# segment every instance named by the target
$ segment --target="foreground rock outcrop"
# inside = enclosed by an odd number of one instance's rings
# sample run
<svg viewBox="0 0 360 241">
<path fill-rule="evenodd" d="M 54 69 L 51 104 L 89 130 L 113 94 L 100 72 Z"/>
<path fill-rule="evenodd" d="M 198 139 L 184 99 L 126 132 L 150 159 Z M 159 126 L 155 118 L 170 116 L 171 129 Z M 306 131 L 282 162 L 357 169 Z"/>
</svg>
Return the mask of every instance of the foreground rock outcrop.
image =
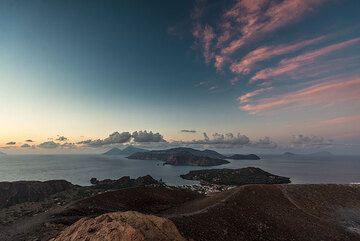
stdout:
<svg viewBox="0 0 360 241">
<path fill-rule="evenodd" d="M 57 237 L 51 240 L 54 241 L 82 240 L 95 241 L 171 241 L 187 241 L 181 235 L 174 224 L 170 220 L 152 215 L 147 215 L 132 211 L 126 212 L 119 212 L 104 214 L 95 218 L 85 218 L 81 219 L 74 224 L 67 228 Z"/>
<path fill-rule="evenodd" d="M 37 181 L 28 181 L 6 182 L 0 182 L 0 208 L 7 207 L 16 204 L 26 202 L 34 202 L 39 201 L 53 194 L 72 188 L 73 186 L 71 183 L 64 180 L 52 180 L 48 181 L 43 181 L 45 182 Z"/>
</svg>

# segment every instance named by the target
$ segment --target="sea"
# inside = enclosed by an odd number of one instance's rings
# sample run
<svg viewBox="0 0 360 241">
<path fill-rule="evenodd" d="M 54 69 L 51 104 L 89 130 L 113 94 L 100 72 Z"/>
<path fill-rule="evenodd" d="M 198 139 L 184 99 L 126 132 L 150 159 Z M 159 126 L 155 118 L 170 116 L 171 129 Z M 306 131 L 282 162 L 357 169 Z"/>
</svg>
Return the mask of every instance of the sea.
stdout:
<svg viewBox="0 0 360 241">
<path fill-rule="evenodd" d="M 296 156 L 294 157 L 282 155 L 262 155 L 260 160 L 229 160 L 230 164 L 212 167 L 180 166 L 163 165 L 163 161 L 139 160 L 128 159 L 124 156 L 86 155 L 0 155 L 0 181 L 37 180 L 43 181 L 57 179 L 64 179 L 74 184 L 85 186 L 91 185 L 89 181 L 93 176 L 99 179 L 117 179 L 123 176 L 129 176 L 133 178 L 146 175 L 150 175 L 157 180 L 161 180 L 170 185 L 186 185 L 198 183 L 196 181 L 184 180 L 179 176 L 193 170 L 212 168 L 227 168 L 258 167 L 273 174 L 289 177 L 292 183 L 299 184 L 311 183 L 315 184 L 334 183 L 341 184 L 360 183 L 360 156 L 328 156 L 324 157 L 314 156 Z"/>
</svg>

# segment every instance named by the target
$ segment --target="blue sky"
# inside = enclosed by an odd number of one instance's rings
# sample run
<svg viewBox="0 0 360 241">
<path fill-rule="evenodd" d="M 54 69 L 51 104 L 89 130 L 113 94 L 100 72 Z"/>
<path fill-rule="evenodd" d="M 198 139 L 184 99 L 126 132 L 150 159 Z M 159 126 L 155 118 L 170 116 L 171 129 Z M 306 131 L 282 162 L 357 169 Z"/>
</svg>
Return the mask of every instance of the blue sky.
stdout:
<svg viewBox="0 0 360 241">
<path fill-rule="evenodd" d="M 359 76 L 360 50 L 360 2 L 353 0 L 312 1 L 288 0 L 270 1 L 106 1 L 29 1 L 0 1 L 0 117 L 0 143 L 6 151 L 24 151 L 21 147 L 27 138 L 34 141 L 32 151 L 36 151 L 41 143 L 53 141 L 56 145 L 49 145 L 57 149 L 65 142 L 55 142 L 57 136 L 66 136 L 66 142 L 80 148 L 76 143 L 86 140 L 103 140 L 114 132 L 133 132 L 143 130 L 159 132 L 167 142 L 178 141 L 191 145 L 193 140 L 205 140 L 204 134 L 230 148 L 258 148 L 262 151 L 276 151 L 296 147 L 303 149 L 329 149 L 340 152 L 356 152 L 360 138 Z M 249 138 L 249 142 L 238 142 L 238 133 Z M 211 147 L 215 142 L 202 143 Z M 181 132 L 185 129 L 196 132 Z"/>
</svg>

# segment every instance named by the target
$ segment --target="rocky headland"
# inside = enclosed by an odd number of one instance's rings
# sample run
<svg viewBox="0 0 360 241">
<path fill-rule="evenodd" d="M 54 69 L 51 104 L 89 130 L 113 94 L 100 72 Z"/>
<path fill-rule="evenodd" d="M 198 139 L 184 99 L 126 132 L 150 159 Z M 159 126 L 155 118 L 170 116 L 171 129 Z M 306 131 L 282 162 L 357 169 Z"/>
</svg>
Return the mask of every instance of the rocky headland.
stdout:
<svg viewBox="0 0 360 241">
<path fill-rule="evenodd" d="M 131 179 L 129 176 L 125 176 L 120 178 L 116 180 L 109 179 L 99 180 L 96 178 L 91 178 L 90 181 L 94 188 L 104 190 L 115 189 L 119 189 L 133 187 L 140 186 L 153 185 L 160 184 L 158 180 L 153 179 L 150 175 L 146 175 L 146 176 L 139 177 L 135 179 Z"/>
<path fill-rule="evenodd" d="M 244 154 L 235 154 L 230 156 L 229 155 L 228 159 L 239 160 L 260 160 L 260 157 L 254 154 L 242 155 Z"/>
<path fill-rule="evenodd" d="M 228 185 L 226 186 L 234 185 L 236 186 L 250 184 L 285 184 L 290 183 L 290 178 L 275 175 L 262 170 L 263 169 L 252 167 L 246 167 L 248 168 L 232 169 L 211 169 L 190 171 L 190 172 L 180 176 L 183 178 L 189 180 L 197 180 L 207 184 Z"/>
</svg>

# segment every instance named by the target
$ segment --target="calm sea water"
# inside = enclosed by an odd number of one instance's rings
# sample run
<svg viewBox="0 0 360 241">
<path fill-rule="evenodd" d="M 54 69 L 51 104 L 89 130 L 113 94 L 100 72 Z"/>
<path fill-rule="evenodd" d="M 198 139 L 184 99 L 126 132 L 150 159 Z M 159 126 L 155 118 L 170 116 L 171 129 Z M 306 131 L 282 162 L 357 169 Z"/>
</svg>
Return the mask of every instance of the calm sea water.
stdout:
<svg viewBox="0 0 360 241">
<path fill-rule="evenodd" d="M 0 157 L 0 181 L 36 180 L 65 179 L 75 184 L 84 185 L 90 185 L 89 181 L 91 177 L 95 177 L 99 179 L 104 179 L 108 178 L 115 179 L 126 175 L 134 178 L 149 174 L 156 179 L 160 179 L 169 184 L 173 185 L 190 184 L 194 182 L 181 179 L 179 175 L 184 174 L 191 170 L 204 169 L 203 167 L 179 166 L 162 165 L 162 161 L 131 160 L 124 157 L 111 157 L 99 155 L 5 155 Z M 211 168 L 235 168 L 252 166 L 257 167 L 274 174 L 290 177 L 293 183 L 351 183 L 356 182 L 360 183 L 360 157 L 350 156 L 310 157 L 297 157 L 295 158 L 283 156 L 262 156 L 262 160 L 230 160 L 231 163 Z"/>
</svg>

